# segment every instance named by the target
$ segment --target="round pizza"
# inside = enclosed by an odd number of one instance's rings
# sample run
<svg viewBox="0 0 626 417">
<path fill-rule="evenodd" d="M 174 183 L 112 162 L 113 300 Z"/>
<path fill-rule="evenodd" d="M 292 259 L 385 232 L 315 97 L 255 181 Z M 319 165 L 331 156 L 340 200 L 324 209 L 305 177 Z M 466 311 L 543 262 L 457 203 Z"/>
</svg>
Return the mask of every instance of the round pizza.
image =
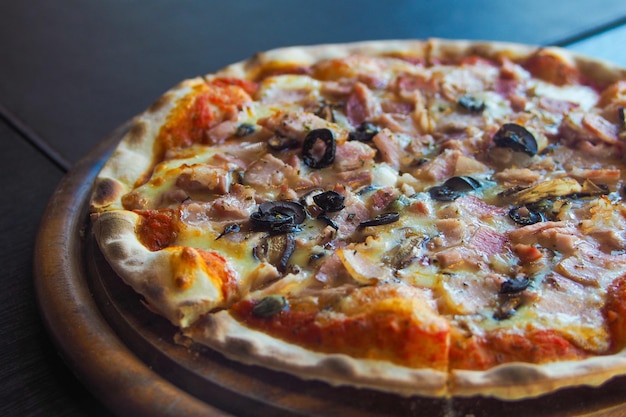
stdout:
<svg viewBox="0 0 626 417">
<path fill-rule="evenodd" d="M 234 360 L 282 371 L 303 378 L 406 395 L 439 396 L 485 395 L 508 400 L 538 396 L 566 386 L 599 385 L 626 371 L 626 71 L 555 48 L 434 39 L 423 41 L 386 41 L 284 48 L 265 52 L 212 74 L 183 81 L 139 115 L 98 174 L 90 205 L 93 237 L 116 274 L 135 291 L 147 307 L 179 328 L 178 344 L 209 347 Z"/>
</svg>

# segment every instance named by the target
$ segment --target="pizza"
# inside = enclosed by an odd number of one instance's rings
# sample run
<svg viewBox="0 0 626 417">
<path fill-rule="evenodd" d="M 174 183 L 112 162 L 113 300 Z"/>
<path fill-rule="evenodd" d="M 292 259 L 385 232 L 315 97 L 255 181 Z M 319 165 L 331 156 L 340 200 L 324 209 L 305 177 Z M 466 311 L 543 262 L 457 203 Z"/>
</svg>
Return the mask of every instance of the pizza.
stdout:
<svg viewBox="0 0 626 417">
<path fill-rule="evenodd" d="M 264 52 L 211 74 L 186 80 L 173 87 L 136 118 L 97 176 L 90 204 L 92 235 L 110 266 L 150 310 L 168 320 L 178 330 L 177 344 L 209 347 L 231 359 L 329 383 L 409 395 L 440 397 L 485 395 L 503 399 L 528 398 L 579 385 L 597 386 L 626 372 L 626 71 L 555 48 L 503 43 L 432 39 L 423 41 L 384 41 L 285 48 Z"/>
</svg>

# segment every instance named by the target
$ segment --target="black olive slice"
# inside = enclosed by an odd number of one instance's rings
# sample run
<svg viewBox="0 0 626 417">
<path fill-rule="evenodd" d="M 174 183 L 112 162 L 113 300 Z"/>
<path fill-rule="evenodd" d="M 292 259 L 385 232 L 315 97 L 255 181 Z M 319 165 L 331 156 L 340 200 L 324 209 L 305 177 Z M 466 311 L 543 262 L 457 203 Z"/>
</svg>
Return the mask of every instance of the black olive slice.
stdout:
<svg viewBox="0 0 626 417">
<path fill-rule="evenodd" d="M 620 123 L 620 127 L 619 125 L 621 131 L 626 131 L 626 107 L 619 107 L 618 110 L 618 118 Z"/>
<path fill-rule="evenodd" d="M 323 128 L 311 130 L 305 137 L 302 148 L 302 155 L 304 163 L 309 167 L 318 169 L 328 167 L 334 162 L 336 147 L 335 138 L 333 133 L 330 129 Z M 322 141 L 324 143 L 325 147 L 323 154 L 319 155 L 315 148 L 318 141 Z"/>
<path fill-rule="evenodd" d="M 357 127 L 355 131 L 349 133 L 349 140 L 354 140 L 362 142 L 370 142 L 373 138 L 379 131 L 378 127 L 369 122 L 364 122 Z"/>
<path fill-rule="evenodd" d="M 297 148 L 299 146 L 299 142 L 295 139 L 290 138 L 282 136 L 274 136 L 269 139 L 267 143 L 269 148 L 276 151 L 280 151 L 285 150 Z"/>
<path fill-rule="evenodd" d="M 235 223 L 236 224 L 231 224 L 226 226 L 223 231 L 223 232 L 218 235 L 215 240 L 217 240 L 224 236 L 225 235 L 235 232 L 239 232 L 240 230 L 240 225 Z"/>
<path fill-rule="evenodd" d="M 507 147 L 518 152 L 523 152 L 531 156 L 537 155 L 538 147 L 535 137 L 527 129 L 520 125 L 513 123 L 503 124 L 493 137 L 495 144 L 499 147 Z"/>
<path fill-rule="evenodd" d="M 467 176 L 459 176 L 455 177 L 452 177 L 445 181 L 443 185 L 455 191 L 464 192 L 475 190 L 481 187 L 481 184 L 475 179 L 471 177 Z"/>
<path fill-rule="evenodd" d="M 515 294 L 524 291 L 530 284 L 530 279 L 526 277 L 521 278 L 515 278 L 507 279 L 506 281 L 502 282 L 499 293 L 502 294 Z"/>
<path fill-rule="evenodd" d="M 544 214 L 540 212 L 531 210 L 525 206 L 520 207 L 516 207 L 511 209 L 508 214 L 511 219 L 517 224 L 524 226 L 530 225 L 541 222 L 545 221 L 546 219 Z"/>
<path fill-rule="evenodd" d="M 288 308 L 288 302 L 284 296 L 276 295 L 271 295 L 263 298 L 252 308 L 252 314 L 258 317 L 263 318 L 268 318 L 273 316 Z"/>
<path fill-rule="evenodd" d="M 451 201 L 455 200 L 467 192 L 475 190 L 481 187 L 481 184 L 474 178 L 467 176 L 460 176 L 458 177 L 452 177 L 447 180 L 440 186 L 435 186 L 428 190 L 430 195 L 434 200 L 443 201 Z"/>
<path fill-rule="evenodd" d="M 365 220 L 359 224 L 359 227 L 364 227 L 384 225 L 396 222 L 400 219 L 399 213 L 395 212 L 390 212 L 388 213 L 384 213 L 376 216 L 372 219 Z"/>
<path fill-rule="evenodd" d="M 313 196 L 313 201 L 326 212 L 336 212 L 341 210 L 345 207 L 344 202 L 345 197 L 337 192 L 330 190 Z"/>
<path fill-rule="evenodd" d="M 241 123 L 237 128 L 236 133 L 235 131 L 235 136 L 239 138 L 247 136 L 251 134 L 256 130 L 255 126 L 247 123 Z"/>
<path fill-rule="evenodd" d="M 293 201 L 278 201 L 274 202 L 266 202 L 259 205 L 258 210 L 251 214 L 250 218 L 253 230 L 258 231 L 266 231 L 276 233 L 286 233 L 298 231 L 299 229 L 298 225 L 302 223 L 306 218 L 306 213 L 305 209 L 300 203 Z"/>
<path fill-rule="evenodd" d="M 481 113 L 485 110 L 486 106 L 484 102 L 468 94 L 465 94 L 458 99 L 457 104 L 462 108 L 466 110 L 471 113 Z"/>
</svg>

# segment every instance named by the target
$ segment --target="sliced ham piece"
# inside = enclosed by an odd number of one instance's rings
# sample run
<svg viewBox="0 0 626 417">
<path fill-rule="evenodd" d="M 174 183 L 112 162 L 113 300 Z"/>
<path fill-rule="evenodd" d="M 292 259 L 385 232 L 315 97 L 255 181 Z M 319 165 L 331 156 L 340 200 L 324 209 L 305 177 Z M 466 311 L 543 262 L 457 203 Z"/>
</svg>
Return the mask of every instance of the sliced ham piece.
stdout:
<svg viewBox="0 0 626 417">
<path fill-rule="evenodd" d="M 387 163 L 393 168 L 397 170 L 400 168 L 400 160 L 402 153 L 402 148 L 398 138 L 387 128 L 383 129 L 374 136 L 372 140 L 379 152 L 383 161 Z"/>
<path fill-rule="evenodd" d="M 302 143 L 309 132 L 314 129 L 327 128 L 334 132 L 337 140 L 347 138 L 348 132 L 336 125 L 312 113 L 302 111 L 298 112 L 294 111 L 278 111 L 270 116 L 258 120 L 258 124 L 279 136 L 290 138 Z"/>
<path fill-rule="evenodd" d="M 316 185 L 310 179 L 300 176 L 297 168 L 281 160 L 270 154 L 266 154 L 258 160 L 250 165 L 244 174 L 243 183 L 246 185 L 251 185 L 261 189 L 274 189 L 279 188 L 284 185 L 288 185 L 292 188 L 298 190 L 311 188 Z"/>
<path fill-rule="evenodd" d="M 233 184 L 230 194 L 222 196 L 211 202 L 206 212 L 209 217 L 215 221 L 225 222 L 249 219 L 250 215 L 256 207 L 255 192 L 252 188 L 237 184 Z"/>
<path fill-rule="evenodd" d="M 541 174 L 539 172 L 533 171 L 527 168 L 507 168 L 493 175 L 493 178 L 497 181 L 507 184 L 522 185 L 531 185 L 537 182 L 541 178 Z"/>
<path fill-rule="evenodd" d="M 231 183 L 231 176 L 229 172 L 221 168 L 214 167 L 209 165 L 202 165 L 198 164 L 190 167 L 183 170 L 176 181 L 176 186 L 188 192 L 211 192 L 220 194 L 224 194 L 229 191 Z"/>
<path fill-rule="evenodd" d="M 486 172 L 489 168 L 482 163 L 472 158 L 466 156 L 459 150 L 446 149 L 435 158 L 427 162 L 418 168 L 414 175 L 415 177 L 428 180 L 434 182 L 440 182 L 453 176 L 466 175 L 481 172 Z"/>
<path fill-rule="evenodd" d="M 347 141 L 339 144 L 336 147 L 334 166 L 335 171 L 342 172 L 354 170 L 362 168 L 372 161 L 376 154 L 376 150 L 370 146 L 364 143 L 356 141 Z"/>
<path fill-rule="evenodd" d="M 353 87 L 353 90 L 346 103 L 346 113 L 349 120 L 353 126 L 358 126 L 364 122 L 373 119 L 382 112 L 380 105 L 369 88 L 364 84 L 360 82 L 356 82 Z"/>
</svg>

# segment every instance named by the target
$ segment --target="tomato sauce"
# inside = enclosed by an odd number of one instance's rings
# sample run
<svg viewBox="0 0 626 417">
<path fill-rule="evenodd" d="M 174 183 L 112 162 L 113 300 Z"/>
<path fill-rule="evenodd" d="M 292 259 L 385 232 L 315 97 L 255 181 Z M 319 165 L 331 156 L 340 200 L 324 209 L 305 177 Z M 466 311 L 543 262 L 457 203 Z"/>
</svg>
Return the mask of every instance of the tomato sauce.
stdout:
<svg viewBox="0 0 626 417">
<path fill-rule="evenodd" d="M 238 319 L 251 327 L 273 335 L 279 338 L 315 351 L 329 353 L 342 353 L 359 358 L 385 360 L 402 365 L 417 368 L 423 366 L 441 370 L 447 370 L 448 338 L 448 330 L 440 329 L 431 333 L 403 314 L 390 311 L 374 311 L 370 314 L 364 313 L 349 317 L 339 314 L 335 317 L 320 317 L 322 313 L 310 308 L 303 309 L 291 308 L 267 318 L 257 317 L 252 312 L 256 301 L 244 300 L 234 305 L 232 311 Z"/>
<path fill-rule="evenodd" d="M 451 369 L 485 370 L 503 363 L 517 362 L 536 363 L 534 364 L 558 361 L 581 359 L 590 356 L 587 352 L 575 346 L 557 332 L 553 330 L 537 330 L 529 332 L 516 333 L 501 331 L 494 331 L 481 336 L 474 336 L 468 337 L 458 334 L 453 337 L 450 353 L 450 365 Z"/>
<path fill-rule="evenodd" d="M 142 244 L 152 251 L 157 251 L 169 246 L 172 244 L 176 237 L 177 231 L 177 216 L 176 211 L 167 209 L 161 210 L 140 210 L 134 211 L 142 217 L 137 229 L 137 234 L 139 239 Z"/>
</svg>

